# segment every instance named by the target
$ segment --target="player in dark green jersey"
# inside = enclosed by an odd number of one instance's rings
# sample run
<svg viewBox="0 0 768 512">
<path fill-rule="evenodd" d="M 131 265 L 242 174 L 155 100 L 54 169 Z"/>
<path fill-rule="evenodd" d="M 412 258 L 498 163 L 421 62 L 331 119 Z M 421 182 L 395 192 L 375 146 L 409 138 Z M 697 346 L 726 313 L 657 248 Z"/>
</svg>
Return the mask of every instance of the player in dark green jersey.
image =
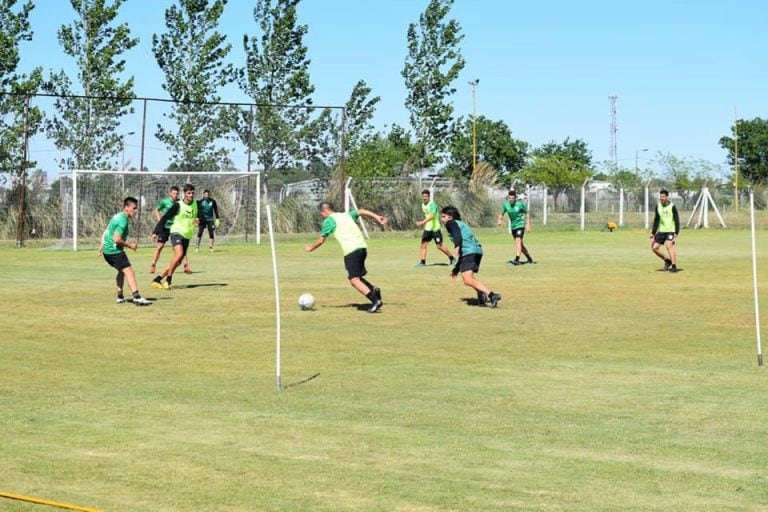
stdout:
<svg viewBox="0 0 768 512">
<path fill-rule="evenodd" d="M 455 280 L 458 274 L 461 273 L 464 284 L 476 290 L 479 306 L 488 303 L 495 308 L 501 299 L 501 295 L 492 291 L 474 276 L 479 270 L 483 254 L 482 247 L 467 224 L 461 221 L 461 217 L 457 208 L 453 206 L 446 206 L 441 211 L 441 219 L 451 240 L 455 243 L 457 262 L 451 273 L 451 279 Z"/>
<path fill-rule="evenodd" d="M 138 200 L 133 197 L 126 197 L 123 202 L 123 210 L 112 217 L 109 222 L 107 227 L 102 236 L 99 253 L 109 265 L 117 270 L 116 281 L 117 296 L 116 300 L 118 304 L 126 302 L 122 291 L 126 279 L 133 296 L 132 301 L 134 305 L 141 306 L 151 305 L 152 302 L 142 297 L 139 292 L 135 272 L 124 250 L 125 246 L 136 252 L 137 242 L 127 242 L 129 230 L 129 219 L 134 217 L 138 209 Z"/>
<path fill-rule="evenodd" d="M 416 222 L 416 226 L 424 228 L 421 239 L 420 252 L 420 260 L 416 267 L 426 267 L 426 262 L 427 246 L 430 241 L 434 241 L 437 248 L 447 256 L 451 265 L 454 263 L 454 257 L 447 248 L 443 245 L 443 241 L 438 210 L 436 203 L 432 200 L 430 190 L 423 190 L 421 194 L 422 196 L 422 211 L 424 215 L 424 219 Z"/>
<path fill-rule="evenodd" d="M 497 225 L 501 226 L 505 213 L 509 218 L 510 226 L 510 230 L 515 242 L 515 258 L 507 261 L 514 265 L 521 265 L 520 257 L 523 253 L 526 257 L 526 263 L 531 264 L 535 262 L 530 255 L 523 241 L 526 231 L 530 232 L 531 229 L 530 218 L 527 208 L 524 202 L 517 198 L 516 190 L 509 190 L 508 195 L 508 199 L 503 204 L 497 220 Z"/>
<path fill-rule="evenodd" d="M 173 273 L 186 255 L 190 240 L 194 235 L 196 226 L 203 221 L 202 210 L 194 198 L 195 192 L 195 187 L 189 183 L 183 186 L 183 199 L 174 203 L 158 222 L 154 230 L 156 234 L 162 230 L 167 222 L 171 221 L 170 232 L 170 239 L 174 252 L 174 256 L 166 269 L 152 281 L 153 288 L 171 289 Z"/>
<path fill-rule="evenodd" d="M 199 202 L 200 207 L 202 208 L 205 221 L 199 225 L 197 233 L 196 251 L 199 251 L 202 236 L 207 227 L 209 238 L 209 251 L 213 252 L 214 248 L 214 235 L 215 229 L 219 227 L 220 221 L 218 206 L 216 200 L 210 196 L 210 191 L 206 189 L 203 193 L 203 198 Z"/>
<path fill-rule="evenodd" d="M 675 245 L 680 229 L 680 224 L 679 215 L 676 206 L 669 201 L 669 193 L 666 189 L 659 192 L 659 202 L 656 208 L 655 215 L 651 231 L 650 237 L 652 241 L 651 249 L 654 254 L 664 261 L 664 269 L 673 273 L 678 272 L 677 264 L 677 258 Z M 666 256 L 660 248 L 663 244 L 667 251 Z"/>
</svg>

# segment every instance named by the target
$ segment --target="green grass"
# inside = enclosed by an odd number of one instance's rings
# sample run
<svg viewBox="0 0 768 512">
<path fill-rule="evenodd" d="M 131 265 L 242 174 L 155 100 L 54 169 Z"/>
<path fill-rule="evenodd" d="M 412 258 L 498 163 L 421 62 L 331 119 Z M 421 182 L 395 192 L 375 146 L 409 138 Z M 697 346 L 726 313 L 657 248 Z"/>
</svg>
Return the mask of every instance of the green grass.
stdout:
<svg viewBox="0 0 768 512">
<path fill-rule="evenodd" d="M 161 292 L 148 287 L 149 247 L 129 255 L 140 275 L 142 292 L 158 301 L 147 309 L 113 303 L 113 272 L 92 250 L 78 252 L 0 248 L 0 299 L 3 322 L 0 350 L 0 490 L 111 511 L 441 511 L 536 510 L 599 511 L 766 510 L 768 506 L 768 422 L 766 369 L 757 367 L 749 233 L 741 230 L 684 231 L 679 244 L 679 275 L 657 272 L 661 262 L 650 254 L 646 231 L 590 232 L 534 231 L 525 238 L 539 264 L 515 268 L 506 264 L 513 243 L 500 229 L 478 231 L 486 252 L 479 277 L 504 296 L 497 310 L 467 305 L 474 292 L 449 280 L 447 265 L 416 269 L 419 242 L 414 233 L 380 235 L 369 243 L 369 279 L 383 289 L 385 310 L 372 316 L 356 308 L 366 302 L 345 282 L 339 245 L 333 240 L 310 255 L 301 250 L 316 234 L 281 237 L 277 246 L 282 302 L 282 393 L 275 390 L 275 310 L 269 246 L 225 245 L 217 253 L 191 253 L 192 276 L 176 275 L 177 290 Z M 318 300 L 314 311 L 300 312 L 295 299 L 307 290 Z M 1 510 L 26 511 L 42 507 L 0 499 Z M 768 255 L 768 236 L 760 233 L 759 252 Z M 432 246 L 428 262 L 444 262 Z M 767 279 L 763 257 L 760 280 Z"/>
</svg>

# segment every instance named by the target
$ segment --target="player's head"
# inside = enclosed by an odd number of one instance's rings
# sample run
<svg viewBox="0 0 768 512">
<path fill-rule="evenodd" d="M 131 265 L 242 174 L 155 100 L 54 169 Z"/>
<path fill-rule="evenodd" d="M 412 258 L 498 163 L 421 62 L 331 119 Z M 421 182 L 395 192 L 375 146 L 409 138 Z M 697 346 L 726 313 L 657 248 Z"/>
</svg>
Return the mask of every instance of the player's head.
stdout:
<svg viewBox="0 0 768 512">
<path fill-rule="evenodd" d="M 332 203 L 328 202 L 323 202 L 318 205 L 318 210 L 321 216 L 326 217 L 335 212 L 334 207 Z"/>
<path fill-rule="evenodd" d="M 172 185 L 169 190 L 169 195 L 172 199 L 172 200 L 176 201 L 178 198 L 180 191 L 179 187 L 175 185 Z"/>
<path fill-rule="evenodd" d="M 444 223 L 453 220 L 461 220 L 460 214 L 457 208 L 454 206 L 448 205 L 450 206 L 443 207 L 441 211 L 441 219 Z"/>
<path fill-rule="evenodd" d="M 662 189 L 659 193 L 659 197 L 660 201 L 663 205 L 666 205 L 669 201 L 669 193 L 666 189 Z"/>
<path fill-rule="evenodd" d="M 517 194 L 515 190 L 514 189 L 510 189 L 508 192 L 508 198 L 511 202 L 512 201 L 516 200 Z"/>
<path fill-rule="evenodd" d="M 203 193 L 204 198 L 206 198 L 206 199 L 210 197 L 210 191 L 207 189 L 205 189 Z"/>
<path fill-rule="evenodd" d="M 421 193 L 424 203 L 430 202 L 429 201 L 431 198 L 431 194 L 429 190 L 425 189 L 424 191 L 423 189 Z"/>
<path fill-rule="evenodd" d="M 195 186 L 189 183 L 188 183 L 183 186 L 184 199 L 183 197 L 183 199 L 186 203 L 190 203 L 193 201 L 195 193 Z"/>
<path fill-rule="evenodd" d="M 123 208 L 125 212 L 129 217 L 133 217 L 133 215 L 137 212 L 138 208 L 138 201 L 135 197 L 129 196 L 124 199 L 123 204 Z"/>
</svg>

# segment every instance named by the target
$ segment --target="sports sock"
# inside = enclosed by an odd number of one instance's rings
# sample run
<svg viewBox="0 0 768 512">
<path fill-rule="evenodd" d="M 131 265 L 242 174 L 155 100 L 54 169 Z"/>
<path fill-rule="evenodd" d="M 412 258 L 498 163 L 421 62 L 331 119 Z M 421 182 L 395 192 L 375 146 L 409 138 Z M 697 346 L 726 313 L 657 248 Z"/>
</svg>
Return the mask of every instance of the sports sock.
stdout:
<svg viewBox="0 0 768 512">
<path fill-rule="evenodd" d="M 420 264 L 424 265 L 426 264 L 426 260 L 425 259 L 421 259 L 420 262 Z"/>
<path fill-rule="evenodd" d="M 117 294 L 117 298 L 120 299 L 124 299 L 124 295 L 122 291 L 118 291 Z"/>
</svg>

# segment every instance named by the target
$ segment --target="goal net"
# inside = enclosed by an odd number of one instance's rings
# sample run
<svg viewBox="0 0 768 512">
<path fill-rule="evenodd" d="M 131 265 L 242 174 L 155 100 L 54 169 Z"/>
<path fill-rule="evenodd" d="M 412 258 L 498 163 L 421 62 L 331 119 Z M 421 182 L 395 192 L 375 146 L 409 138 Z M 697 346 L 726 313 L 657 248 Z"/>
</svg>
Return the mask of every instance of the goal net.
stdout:
<svg viewBox="0 0 768 512">
<path fill-rule="evenodd" d="M 60 243 L 61 248 L 70 246 L 76 251 L 79 245 L 97 245 L 111 217 L 122 209 L 124 197 L 132 196 L 139 200 L 139 211 L 131 224 L 130 237 L 142 243 L 150 243 L 153 229 L 157 221 L 153 213 L 158 202 L 168 195 L 171 186 L 175 185 L 182 189 L 187 182 L 196 187 L 195 199 L 202 199 L 204 190 L 210 190 L 210 197 L 216 200 L 221 223 L 217 231 L 217 243 L 239 240 L 248 241 L 250 236 L 260 244 L 260 173 L 219 172 L 214 173 L 110 171 L 78 170 L 61 176 L 60 182 L 61 214 L 62 221 Z"/>
</svg>

